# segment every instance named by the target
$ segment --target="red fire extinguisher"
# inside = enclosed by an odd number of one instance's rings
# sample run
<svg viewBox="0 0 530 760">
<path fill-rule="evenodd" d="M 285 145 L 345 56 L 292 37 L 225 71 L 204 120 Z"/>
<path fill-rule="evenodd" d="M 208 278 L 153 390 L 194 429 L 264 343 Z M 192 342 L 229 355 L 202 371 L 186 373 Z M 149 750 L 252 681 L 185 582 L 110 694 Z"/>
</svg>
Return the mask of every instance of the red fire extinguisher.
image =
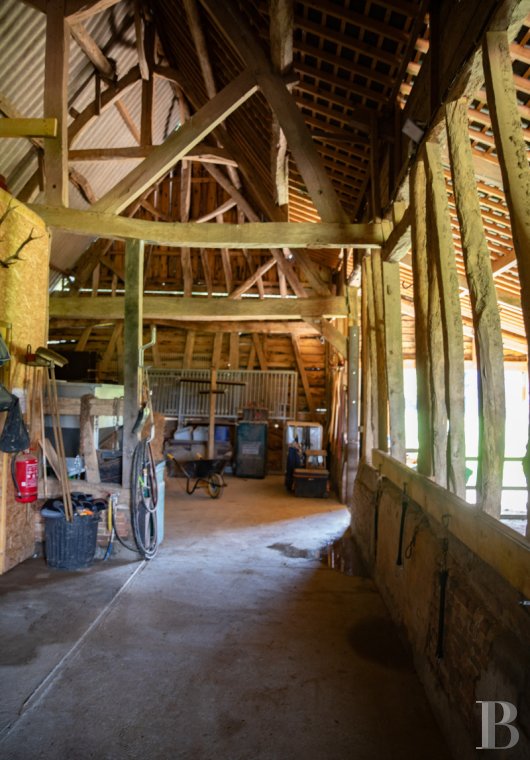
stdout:
<svg viewBox="0 0 530 760">
<path fill-rule="evenodd" d="M 12 459 L 11 468 L 13 481 L 15 488 L 15 501 L 22 503 L 29 503 L 35 501 L 38 496 L 38 461 L 36 457 L 29 452 L 24 452 L 21 457 L 16 453 Z"/>
</svg>

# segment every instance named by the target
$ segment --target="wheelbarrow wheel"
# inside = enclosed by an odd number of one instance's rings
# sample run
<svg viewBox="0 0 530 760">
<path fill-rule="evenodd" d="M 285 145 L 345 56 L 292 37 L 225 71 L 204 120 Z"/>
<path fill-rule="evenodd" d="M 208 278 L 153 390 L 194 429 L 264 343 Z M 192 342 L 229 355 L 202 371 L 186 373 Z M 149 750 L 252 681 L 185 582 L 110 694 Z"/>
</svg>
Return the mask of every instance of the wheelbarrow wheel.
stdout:
<svg viewBox="0 0 530 760">
<path fill-rule="evenodd" d="M 222 476 L 218 473 L 213 473 L 208 481 L 207 488 L 209 494 L 211 498 L 217 498 L 221 495 L 223 486 L 223 481 Z"/>
</svg>

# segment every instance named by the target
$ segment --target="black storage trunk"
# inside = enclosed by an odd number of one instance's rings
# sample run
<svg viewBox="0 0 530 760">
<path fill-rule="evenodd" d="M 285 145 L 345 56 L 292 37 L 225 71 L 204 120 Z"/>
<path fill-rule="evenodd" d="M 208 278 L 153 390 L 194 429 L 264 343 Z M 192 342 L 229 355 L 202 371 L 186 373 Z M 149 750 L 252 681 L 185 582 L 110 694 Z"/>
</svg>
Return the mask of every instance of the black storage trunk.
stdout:
<svg viewBox="0 0 530 760">
<path fill-rule="evenodd" d="M 329 474 L 327 470 L 319 469 L 296 469 L 293 476 L 294 492 L 295 496 L 310 498 L 324 498 L 327 494 L 327 483 Z"/>
<path fill-rule="evenodd" d="M 258 478 L 262 478 L 266 476 L 267 454 L 268 424 L 265 422 L 241 422 L 237 424 L 236 439 L 236 453 L 235 462 L 236 476 L 241 477 Z"/>
<path fill-rule="evenodd" d="M 73 570 L 89 567 L 93 563 L 96 547 L 99 515 L 80 515 L 74 514 L 73 522 L 68 522 L 64 516 L 56 517 L 45 517 L 45 553 L 47 565 L 53 568 Z"/>
</svg>

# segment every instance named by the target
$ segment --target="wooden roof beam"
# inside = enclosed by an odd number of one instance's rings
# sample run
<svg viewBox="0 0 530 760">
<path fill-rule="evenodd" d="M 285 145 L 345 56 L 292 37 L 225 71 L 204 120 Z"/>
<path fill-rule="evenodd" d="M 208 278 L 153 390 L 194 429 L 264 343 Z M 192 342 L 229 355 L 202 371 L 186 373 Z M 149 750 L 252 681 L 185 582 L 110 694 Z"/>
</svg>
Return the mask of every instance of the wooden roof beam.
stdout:
<svg viewBox="0 0 530 760">
<path fill-rule="evenodd" d="M 116 69 L 115 65 L 104 53 L 82 23 L 76 20 L 74 23 L 70 22 L 69 26 L 70 32 L 78 45 L 100 74 L 108 80 L 114 80 L 116 77 Z"/>
<path fill-rule="evenodd" d="M 278 248 L 336 248 L 352 246 L 363 248 L 382 247 L 391 230 L 391 223 L 385 220 L 376 223 L 340 224 L 284 223 L 280 222 L 236 224 L 224 224 L 168 223 L 126 218 L 108 213 L 32 205 L 32 209 L 51 227 L 87 236 L 93 235 L 117 239 L 138 239 L 175 247 L 187 246 L 195 248 L 259 248 L 263 249 Z"/>
<path fill-rule="evenodd" d="M 207 95 L 211 100 L 217 93 L 217 89 L 209 54 L 208 48 L 204 34 L 199 14 L 196 0 L 184 0 L 184 5 L 189 27 L 194 43 Z M 242 186 L 235 168 L 230 167 L 228 171 L 233 184 L 237 187 Z M 226 137 L 226 130 L 224 125 L 220 125 L 218 129 L 219 133 Z M 184 91 L 189 93 L 189 88 L 184 87 Z"/>
<path fill-rule="evenodd" d="M 284 74 L 291 69 L 293 61 L 293 38 L 294 12 L 292 0 L 271 0 L 269 13 L 270 25 L 270 41 L 273 70 L 279 74 Z M 289 178 L 289 163 L 287 149 L 287 139 L 276 117 L 273 116 L 271 147 L 271 171 L 275 193 L 275 201 L 279 207 L 287 207 L 289 198 L 288 182 Z"/>
<path fill-rule="evenodd" d="M 242 73 L 176 131 L 169 136 L 164 143 L 155 147 L 143 162 L 132 171 L 93 206 L 94 210 L 117 214 L 130 203 L 159 179 L 230 114 L 257 91 L 257 87 L 254 76 L 247 70 Z"/>
<path fill-rule="evenodd" d="M 84 21 L 100 13 L 117 4 L 121 0 L 66 0 L 66 15 L 71 21 L 80 22 Z"/>
<path fill-rule="evenodd" d="M 348 218 L 339 201 L 332 184 L 321 163 L 310 133 L 305 124 L 304 119 L 281 76 L 273 72 L 270 63 L 262 49 L 259 42 L 238 11 L 228 0 L 222 3 L 212 0 L 200 0 L 224 36 L 255 74 L 256 80 L 263 94 L 267 99 L 287 138 L 289 148 L 303 177 L 312 200 L 318 210 L 323 221 L 332 222 L 347 222 Z"/>
<path fill-rule="evenodd" d="M 210 322 L 216 323 L 220 320 L 236 321 L 275 320 L 300 320 L 320 318 L 343 318 L 347 316 L 347 306 L 345 298 L 341 297 L 294 299 L 271 299 L 243 298 L 238 300 L 217 298 L 144 296 L 143 303 L 144 319 L 148 321 L 168 320 Z M 108 320 L 124 319 L 124 297 L 98 296 L 96 298 L 63 296 L 57 297 L 51 296 L 50 301 L 50 318 L 81 320 L 100 320 L 103 312 Z"/>
</svg>

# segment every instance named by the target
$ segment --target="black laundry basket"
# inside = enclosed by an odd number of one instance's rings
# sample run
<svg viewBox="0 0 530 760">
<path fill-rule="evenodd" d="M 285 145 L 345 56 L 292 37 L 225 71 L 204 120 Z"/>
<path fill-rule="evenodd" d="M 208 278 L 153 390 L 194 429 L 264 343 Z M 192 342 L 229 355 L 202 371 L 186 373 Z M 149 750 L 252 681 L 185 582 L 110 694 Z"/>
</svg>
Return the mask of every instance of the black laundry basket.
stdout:
<svg viewBox="0 0 530 760">
<path fill-rule="evenodd" d="M 57 517 L 45 517 L 45 553 L 47 565 L 53 568 L 71 570 L 80 569 L 88 567 L 93 563 L 96 548 L 99 514 L 90 515 L 82 515 L 74 514 L 73 522 L 68 522 L 63 514 Z"/>
</svg>

